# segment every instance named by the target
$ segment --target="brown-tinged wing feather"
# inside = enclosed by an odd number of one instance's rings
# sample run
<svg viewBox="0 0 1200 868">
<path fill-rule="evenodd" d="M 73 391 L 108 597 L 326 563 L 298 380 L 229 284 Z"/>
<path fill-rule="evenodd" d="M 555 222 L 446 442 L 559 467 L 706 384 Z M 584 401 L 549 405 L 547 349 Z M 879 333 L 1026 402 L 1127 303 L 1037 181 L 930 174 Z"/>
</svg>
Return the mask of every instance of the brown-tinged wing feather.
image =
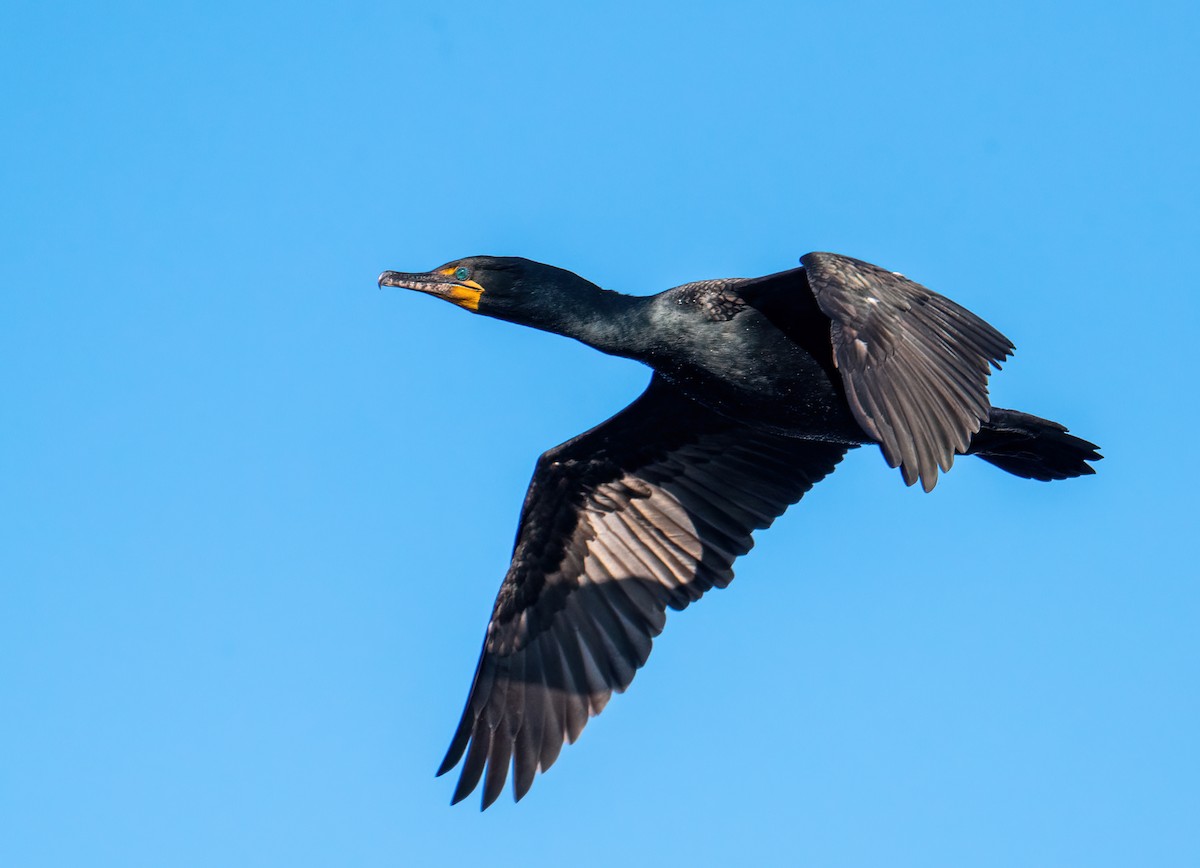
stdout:
<svg viewBox="0 0 1200 868">
<path fill-rule="evenodd" d="M 926 492 L 935 486 L 939 468 L 949 470 L 955 454 L 967 452 L 972 436 L 988 418 L 990 407 L 987 388 L 990 366 L 998 367 L 1014 348 L 1009 340 L 986 322 L 959 305 L 902 276 L 852 258 L 826 253 L 811 253 L 801 258 L 811 289 L 821 311 L 831 318 L 834 355 L 854 417 L 869 435 L 878 441 L 890 466 L 899 466 L 908 485 L 920 479 Z"/>
<path fill-rule="evenodd" d="M 511 565 L 500 589 L 463 716 L 438 774 L 446 773 L 466 757 L 452 801 L 461 801 L 483 781 L 483 808 L 499 797 L 511 763 L 515 798 L 524 797 L 538 771 L 545 771 L 556 759 L 564 742 L 574 742 L 588 719 L 602 710 L 614 691 L 623 692 L 650 654 L 652 639 L 663 630 L 666 608 L 682 609 L 712 587 L 725 587 L 733 577 L 732 561 L 752 547 L 751 531 L 766 527 L 837 465 L 847 446 L 797 440 L 754 431 L 695 404 L 656 374 L 645 393 L 626 409 L 598 427 L 544 454 L 538 461 L 524 504 Z"/>
</svg>

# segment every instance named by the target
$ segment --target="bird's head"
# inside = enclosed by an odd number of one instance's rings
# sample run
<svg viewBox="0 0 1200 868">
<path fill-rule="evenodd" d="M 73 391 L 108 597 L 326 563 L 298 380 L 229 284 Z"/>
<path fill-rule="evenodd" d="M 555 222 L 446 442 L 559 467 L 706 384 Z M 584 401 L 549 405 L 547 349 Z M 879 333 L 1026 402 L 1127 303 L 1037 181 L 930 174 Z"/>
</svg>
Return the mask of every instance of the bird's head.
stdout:
<svg viewBox="0 0 1200 868">
<path fill-rule="evenodd" d="M 429 272 L 417 273 L 385 271 L 378 278 L 379 286 L 394 286 L 423 292 L 451 302 L 470 311 L 526 325 L 543 328 L 552 323 L 563 306 L 569 306 L 576 293 L 596 292 L 595 285 L 567 270 L 517 257 L 474 256 L 449 262 Z"/>
</svg>

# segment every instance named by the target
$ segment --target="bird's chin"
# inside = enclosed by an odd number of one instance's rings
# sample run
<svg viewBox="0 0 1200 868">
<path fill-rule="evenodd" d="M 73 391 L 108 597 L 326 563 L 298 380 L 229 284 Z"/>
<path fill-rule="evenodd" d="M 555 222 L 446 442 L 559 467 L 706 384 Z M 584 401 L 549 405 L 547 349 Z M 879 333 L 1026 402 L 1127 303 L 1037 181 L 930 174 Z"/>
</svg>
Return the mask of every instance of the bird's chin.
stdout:
<svg viewBox="0 0 1200 868">
<path fill-rule="evenodd" d="M 444 295 L 438 296 L 472 312 L 477 312 L 482 294 L 482 287 L 472 281 L 452 285 Z"/>
</svg>

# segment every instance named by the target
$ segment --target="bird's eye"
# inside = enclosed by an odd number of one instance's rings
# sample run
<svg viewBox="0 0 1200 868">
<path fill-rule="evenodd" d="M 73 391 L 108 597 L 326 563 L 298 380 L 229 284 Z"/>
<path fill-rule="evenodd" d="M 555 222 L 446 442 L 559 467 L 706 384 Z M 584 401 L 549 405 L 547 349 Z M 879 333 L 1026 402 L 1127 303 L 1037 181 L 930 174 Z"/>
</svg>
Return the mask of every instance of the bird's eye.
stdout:
<svg viewBox="0 0 1200 868">
<path fill-rule="evenodd" d="M 470 276 L 470 270 L 464 266 L 459 266 L 454 272 L 455 280 L 464 281 Z"/>
</svg>

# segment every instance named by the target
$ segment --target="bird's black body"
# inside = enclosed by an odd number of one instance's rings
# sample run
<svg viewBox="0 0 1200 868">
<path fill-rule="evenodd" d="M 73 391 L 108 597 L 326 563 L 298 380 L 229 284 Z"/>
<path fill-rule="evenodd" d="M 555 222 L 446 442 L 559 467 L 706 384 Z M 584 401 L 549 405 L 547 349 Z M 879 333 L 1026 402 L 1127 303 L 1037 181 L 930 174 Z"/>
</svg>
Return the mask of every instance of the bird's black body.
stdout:
<svg viewBox="0 0 1200 868">
<path fill-rule="evenodd" d="M 808 254 L 800 268 L 758 278 L 701 281 L 640 298 L 603 290 L 571 272 L 523 259 L 472 256 L 423 274 L 383 273 L 379 283 L 429 292 L 476 312 L 573 337 L 604 352 L 637 359 L 655 370 L 647 392 L 614 418 L 542 455 L 526 496 L 509 571 L 499 591 L 467 707 L 439 774 L 464 761 L 455 802 L 484 780 L 484 808 L 497 798 L 512 764 L 517 799 L 612 696 L 628 686 L 665 622 L 665 608 L 681 609 L 711 588 L 731 581 L 733 561 L 752 546 L 751 532 L 766 526 L 833 469 L 849 448 L 876 441 L 909 485 L 920 479 L 928 492 L 957 453 L 973 453 L 1016 475 L 1048 481 L 1091 473 L 1097 448 L 1050 421 L 989 405 L 986 377 L 1013 349 L 1006 338 L 975 315 L 912 281 L 863 262 L 830 254 Z"/>
<path fill-rule="evenodd" d="M 806 286 L 803 268 L 773 276 L 769 286 L 754 281 L 716 280 L 683 285 L 651 298 L 652 319 L 663 333 L 661 351 L 644 360 L 690 398 L 715 411 L 749 425 L 787 435 L 856 444 L 865 442 L 863 431 L 854 423 L 829 352 L 829 319 L 819 312 Z"/>
</svg>

